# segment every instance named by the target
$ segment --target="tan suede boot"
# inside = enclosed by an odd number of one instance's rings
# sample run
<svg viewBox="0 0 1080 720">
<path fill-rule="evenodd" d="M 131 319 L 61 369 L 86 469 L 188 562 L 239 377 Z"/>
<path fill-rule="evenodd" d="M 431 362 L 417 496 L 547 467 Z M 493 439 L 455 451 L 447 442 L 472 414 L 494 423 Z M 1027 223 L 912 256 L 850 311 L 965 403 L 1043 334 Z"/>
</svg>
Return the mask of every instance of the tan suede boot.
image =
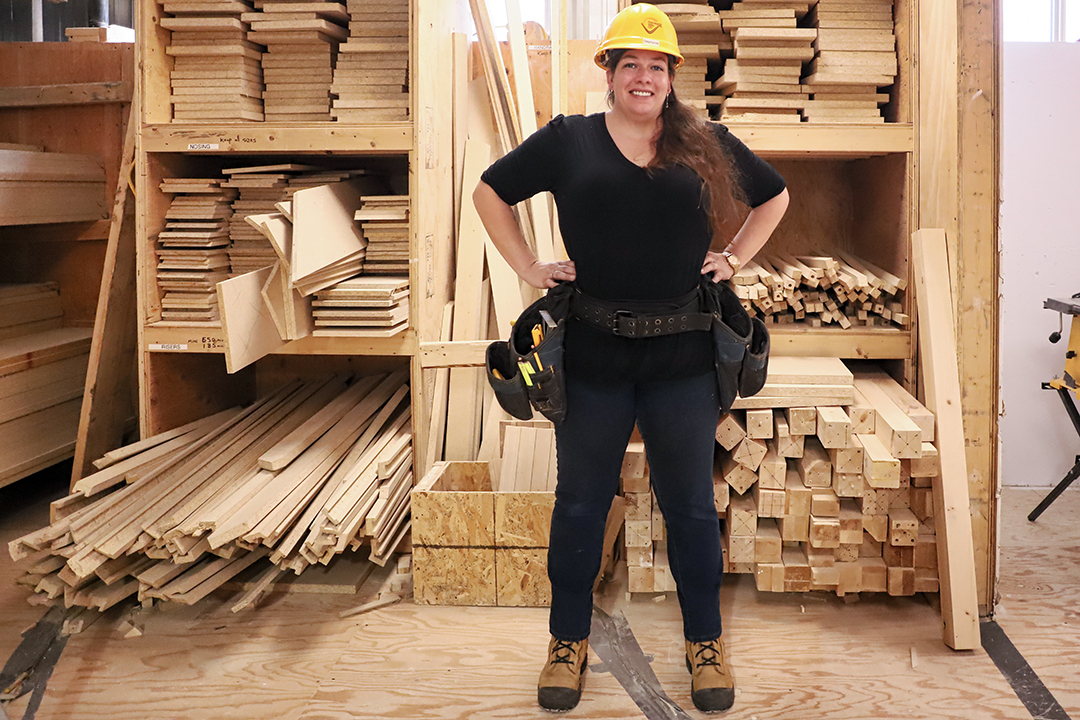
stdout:
<svg viewBox="0 0 1080 720">
<path fill-rule="evenodd" d="M 543 709 L 554 712 L 565 712 L 575 707 L 580 700 L 583 683 L 583 676 L 587 663 L 588 639 L 575 642 L 564 642 L 552 638 L 549 644 L 547 661 L 540 675 L 538 686 L 538 702 Z"/>
<path fill-rule="evenodd" d="M 692 673 L 692 699 L 696 707 L 703 712 L 710 713 L 728 710 L 734 703 L 734 683 L 732 674 L 726 665 L 722 639 L 698 643 L 686 642 L 686 662 L 688 670 Z"/>
</svg>

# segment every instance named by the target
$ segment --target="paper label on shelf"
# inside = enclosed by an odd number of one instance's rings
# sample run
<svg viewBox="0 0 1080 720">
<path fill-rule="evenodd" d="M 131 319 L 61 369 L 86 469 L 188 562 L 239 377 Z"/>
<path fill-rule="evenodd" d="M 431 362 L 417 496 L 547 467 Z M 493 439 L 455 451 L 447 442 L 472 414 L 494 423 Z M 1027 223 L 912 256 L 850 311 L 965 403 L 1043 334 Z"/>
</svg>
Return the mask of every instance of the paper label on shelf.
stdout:
<svg viewBox="0 0 1080 720">
<path fill-rule="evenodd" d="M 188 344 L 184 343 L 149 343 L 148 348 L 151 351 L 182 351 L 188 349 Z"/>
<path fill-rule="evenodd" d="M 219 143 L 189 143 L 187 147 L 188 151 L 209 150 L 216 150 L 220 147 Z"/>
</svg>

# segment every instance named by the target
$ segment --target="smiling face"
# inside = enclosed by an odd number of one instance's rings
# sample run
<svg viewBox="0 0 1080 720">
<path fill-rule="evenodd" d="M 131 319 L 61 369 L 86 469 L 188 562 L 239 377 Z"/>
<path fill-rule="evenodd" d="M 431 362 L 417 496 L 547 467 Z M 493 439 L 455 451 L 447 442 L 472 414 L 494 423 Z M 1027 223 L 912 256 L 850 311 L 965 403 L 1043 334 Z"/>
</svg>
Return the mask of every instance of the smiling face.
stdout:
<svg viewBox="0 0 1080 720">
<path fill-rule="evenodd" d="M 626 51 L 619 59 L 614 69 L 608 69 L 608 86 L 614 97 L 613 109 L 637 118 L 657 118 L 663 109 L 664 103 L 671 87 L 671 78 L 669 68 L 669 56 L 659 52 L 635 49 Z"/>
</svg>

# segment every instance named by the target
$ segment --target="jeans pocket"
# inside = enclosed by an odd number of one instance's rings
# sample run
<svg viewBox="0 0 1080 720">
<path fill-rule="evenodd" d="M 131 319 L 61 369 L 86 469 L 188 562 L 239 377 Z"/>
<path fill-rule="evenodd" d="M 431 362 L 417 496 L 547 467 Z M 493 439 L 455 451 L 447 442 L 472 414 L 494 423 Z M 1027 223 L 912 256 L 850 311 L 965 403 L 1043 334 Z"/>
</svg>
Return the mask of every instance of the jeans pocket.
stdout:
<svg viewBox="0 0 1080 720">
<path fill-rule="evenodd" d="M 496 398 L 501 407 L 512 416 L 521 420 L 530 420 L 533 415 L 524 378 L 516 363 L 512 358 L 509 346 L 505 341 L 497 341 L 488 345 L 486 352 L 486 371 L 487 379 L 494 392 Z"/>
</svg>

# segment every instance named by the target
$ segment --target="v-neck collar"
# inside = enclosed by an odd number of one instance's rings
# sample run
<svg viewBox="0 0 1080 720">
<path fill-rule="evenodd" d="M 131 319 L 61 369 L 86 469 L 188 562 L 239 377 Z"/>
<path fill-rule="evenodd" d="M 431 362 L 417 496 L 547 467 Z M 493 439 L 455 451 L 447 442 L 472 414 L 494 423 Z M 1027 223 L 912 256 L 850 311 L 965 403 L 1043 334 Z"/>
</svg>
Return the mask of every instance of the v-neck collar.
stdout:
<svg viewBox="0 0 1080 720">
<path fill-rule="evenodd" d="M 610 144 L 610 146 L 618 156 L 622 158 L 625 162 L 641 171 L 646 171 L 646 166 L 639 165 L 629 158 L 625 154 L 618 145 L 611 134 L 606 121 L 606 112 L 597 113 L 602 133 Z"/>
</svg>

